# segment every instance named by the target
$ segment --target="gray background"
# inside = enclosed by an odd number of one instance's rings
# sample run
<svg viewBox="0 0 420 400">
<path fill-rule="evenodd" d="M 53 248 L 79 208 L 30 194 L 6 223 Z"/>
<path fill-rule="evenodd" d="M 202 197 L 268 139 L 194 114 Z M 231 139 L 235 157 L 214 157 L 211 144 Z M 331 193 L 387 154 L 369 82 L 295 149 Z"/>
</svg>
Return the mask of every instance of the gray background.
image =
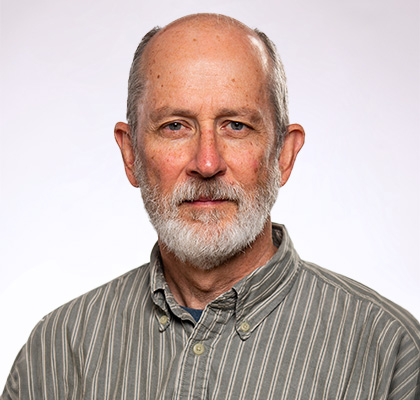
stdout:
<svg viewBox="0 0 420 400">
<path fill-rule="evenodd" d="M 1 389 L 14 359 L 35 324 L 48 312 L 77 296 L 147 261 L 156 236 L 147 219 L 138 193 L 126 180 L 120 155 L 113 138 L 114 123 L 125 119 L 126 83 L 132 55 L 143 34 L 156 25 L 163 25 L 180 16 L 196 12 L 217 12 L 227 14 L 266 32 L 276 43 L 285 65 L 289 84 L 291 122 L 302 123 L 308 136 L 289 182 L 281 191 L 273 213 L 273 221 L 285 223 L 302 258 L 346 275 L 369 286 L 406 308 L 419 318 L 420 251 L 419 134 L 420 89 L 419 4 L 417 0 L 334 1 L 330 0 L 256 1 L 111 1 L 3 0 L 1 4 L 1 189 L 0 381 Z"/>
</svg>

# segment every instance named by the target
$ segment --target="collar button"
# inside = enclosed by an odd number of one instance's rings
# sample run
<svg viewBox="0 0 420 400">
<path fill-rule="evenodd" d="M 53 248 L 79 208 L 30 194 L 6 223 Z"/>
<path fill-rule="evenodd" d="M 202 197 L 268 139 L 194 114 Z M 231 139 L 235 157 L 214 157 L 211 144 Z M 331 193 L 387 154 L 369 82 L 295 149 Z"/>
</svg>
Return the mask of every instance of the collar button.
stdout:
<svg viewBox="0 0 420 400">
<path fill-rule="evenodd" d="M 250 326 L 248 322 L 245 321 L 240 324 L 239 329 L 243 332 L 248 332 L 250 330 Z"/>
</svg>

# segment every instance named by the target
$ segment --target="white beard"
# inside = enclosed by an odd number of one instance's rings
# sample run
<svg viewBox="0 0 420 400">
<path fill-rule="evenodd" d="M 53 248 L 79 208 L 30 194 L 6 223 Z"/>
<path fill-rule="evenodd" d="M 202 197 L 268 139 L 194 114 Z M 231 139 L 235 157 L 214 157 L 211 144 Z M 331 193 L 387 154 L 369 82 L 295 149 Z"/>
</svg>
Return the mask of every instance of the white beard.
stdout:
<svg viewBox="0 0 420 400">
<path fill-rule="evenodd" d="M 200 269 L 208 270 L 216 267 L 250 246 L 262 232 L 278 194 L 281 178 L 277 161 L 272 162 L 268 169 L 266 179 L 259 184 L 253 193 L 248 193 L 238 184 L 234 185 L 228 184 L 218 177 L 206 180 L 197 178 L 192 178 L 176 187 L 171 195 L 162 195 L 159 187 L 150 185 L 146 177 L 146 173 L 138 158 L 136 162 L 136 178 L 140 185 L 145 208 L 162 244 L 182 262 L 187 262 Z M 181 214 L 182 202 L 196 200 L 201 197 L 209 198 L 213 200 L 230 200 L 236 205 L 237 210 L 233 217 L 226 216 L 224 211 L 218 210 L 207 210 L 191 211 L 188 216 L 191 221 L 186 221 Z"/>
</svg>

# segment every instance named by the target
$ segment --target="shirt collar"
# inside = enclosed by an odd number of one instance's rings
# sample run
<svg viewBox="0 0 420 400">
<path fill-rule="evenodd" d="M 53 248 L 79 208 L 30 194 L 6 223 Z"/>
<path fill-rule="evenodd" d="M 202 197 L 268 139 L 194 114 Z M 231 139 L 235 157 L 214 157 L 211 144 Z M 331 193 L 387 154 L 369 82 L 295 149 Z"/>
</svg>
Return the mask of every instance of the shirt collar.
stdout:
<svg viewBox="0 0 420 400">
<path fill-rule="evenodd" d="M 265 265 L 258 268 L 233 286 L 233 288 L 220 296 L 208 305 L 217 308 L 235 308 L 235 324 L 237 332 L 244 340 L 248 338 L 259 324 L 282 302 L 290 290 L 299 270 L 299 257 L 284 226 L 272 223 L 273 242 L 278 249 L 274 255 Z M 164 278 L 161 259 L 157 243 L 152 250 L 150 263 L 151 289 L 153 301 L 163 312 L 169 316 L 169 308 L 178 317 L 191 319 L 189 313 L 178 306 Z"/>
<path fill-rule="evenodd" d="M 150 285 L 153 302 L 160 309 L 157 315 L 158 319 L 162 321 L 160 318 L 164 315 L 169 318 L 164 318 L 165 323 L 161 325 L 161 331 L 165 330 L 169 325 L 171 314 L 171 312 L 183 320 L 187 319 L 194 323 L 195 321 L 190 313 L 181 307 L 176 301 L 164 277 L 161 257 L 158 243 L 156 243 L 151 252 L 150 269 Z"/>
<path fill-rule="evenodd" d="M 273 242 L 278 249 L 274 255 L 265 265 L 258 268 L 235 285 L 232 289 L 237 293 L 236 316 L 236 328 L 238 333 L 242 339 L 248 338 L 259 324 L 277 307 L 281 304 L 291 289 L 299 271 L 300 259 L 287 232 L 286 228 L 282 225 L 272 223 Z M 248 329 L 244 330 L 242 325 L 246 323 Z"/>
</svg>

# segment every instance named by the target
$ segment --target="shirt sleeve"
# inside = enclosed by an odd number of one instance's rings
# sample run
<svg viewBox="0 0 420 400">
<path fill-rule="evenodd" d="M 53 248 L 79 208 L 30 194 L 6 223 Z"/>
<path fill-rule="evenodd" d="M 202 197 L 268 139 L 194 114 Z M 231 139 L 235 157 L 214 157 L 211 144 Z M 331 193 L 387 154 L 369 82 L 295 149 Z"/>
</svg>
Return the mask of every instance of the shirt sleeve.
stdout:
<svg viewBox="0 0 420 400">
<path fill-rule="evenodd" d="M 27 364 L 26 359 L 26 344 L 18 354 L 8 377 L 6 383 L 3 393 L 0 398 L 2 400 L 21 400 L 30 398 L 28 390 L 27 368 L 26 367 Z"/>
<path fill-rule="evenodd" d="M 405 335 L 400 342 L 400 346 L 397 357 L 395 361 L 394 370 L 392 375 L 388 397 L 388 400 L 413 400 L 420 399 L 420 353 L 415 341 L 408 335 Z"/>
</svg>

